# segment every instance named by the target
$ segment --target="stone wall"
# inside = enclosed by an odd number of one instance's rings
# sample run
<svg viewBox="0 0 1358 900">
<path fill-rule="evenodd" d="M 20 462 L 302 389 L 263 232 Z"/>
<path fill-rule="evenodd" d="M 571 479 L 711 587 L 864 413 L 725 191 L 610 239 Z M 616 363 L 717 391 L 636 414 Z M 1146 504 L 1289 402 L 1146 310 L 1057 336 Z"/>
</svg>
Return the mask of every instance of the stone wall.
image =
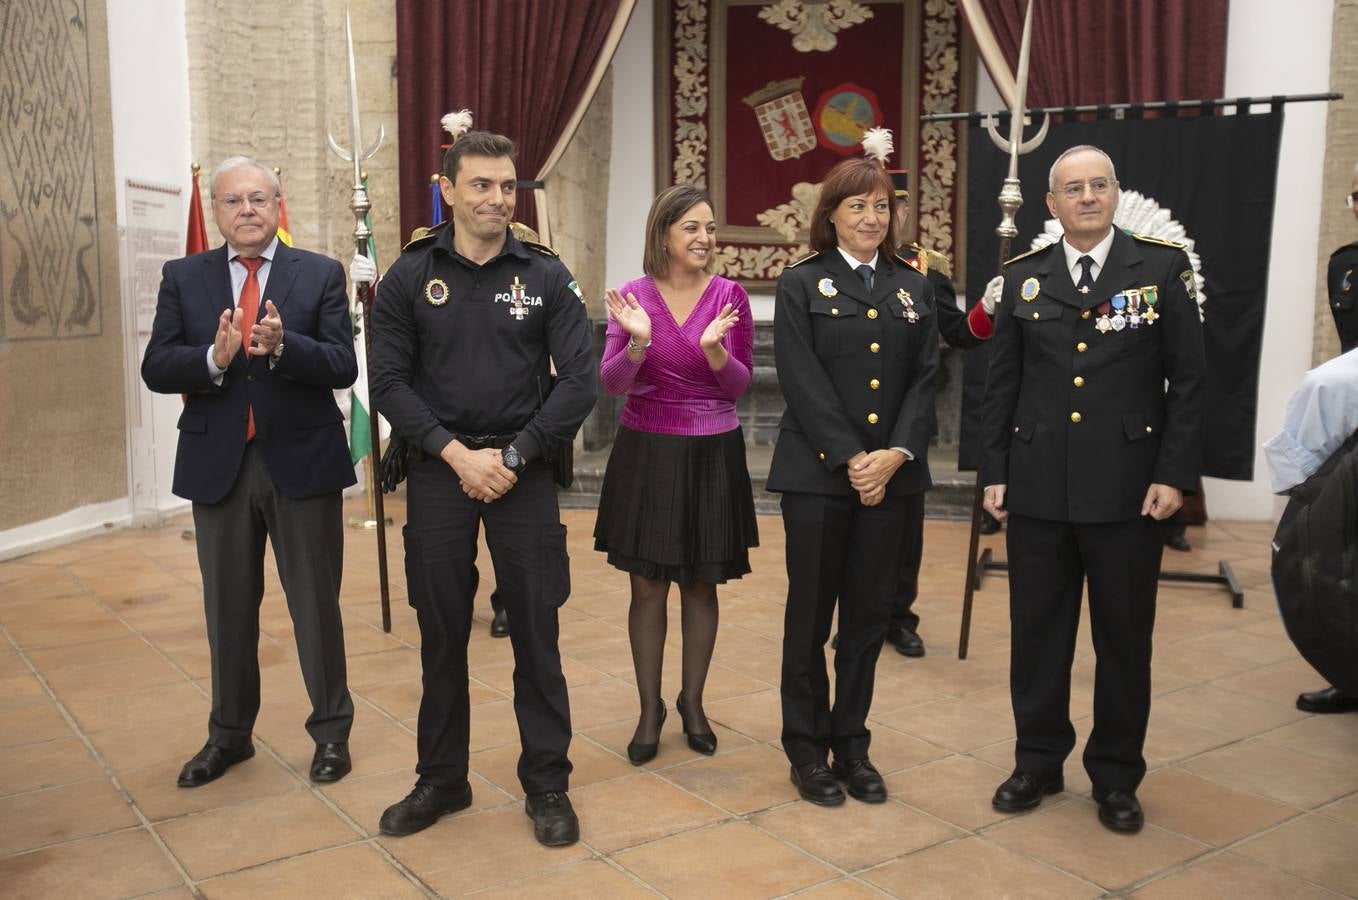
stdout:
<svg viewBox="0 0 1358 900">
<path fill-rule="evenodd" d="M 0 215 L 0 531 L 50 518 L 81 506 L 124 498 L 128 491 L 124 362 L 104 0 L 65 4 L 43 0 L 16 0 L 0 5 Z"/>
<path fill-rule="evenodd" d="M 1326 272 L 1329 256 L 1337 247 L 1358 240 L 1358 225 L 1352 212 L 1342 202 L 1343 195 L 1352 190 L 1355 163 L 1358 163 L 1358 0 L 1335 0 L 1331 52 L 1330 90 L 1345 94 L 1345 99 L 1329 103 L 1326 130 L 1326 142 L 1317 269 L 1318 273 L 1313 322 L 1314 340 L 1312 362 L 1318 364 L 1337 355 L 1340 348 L 1333 318 L 1328 306 Z"/>
</svg>

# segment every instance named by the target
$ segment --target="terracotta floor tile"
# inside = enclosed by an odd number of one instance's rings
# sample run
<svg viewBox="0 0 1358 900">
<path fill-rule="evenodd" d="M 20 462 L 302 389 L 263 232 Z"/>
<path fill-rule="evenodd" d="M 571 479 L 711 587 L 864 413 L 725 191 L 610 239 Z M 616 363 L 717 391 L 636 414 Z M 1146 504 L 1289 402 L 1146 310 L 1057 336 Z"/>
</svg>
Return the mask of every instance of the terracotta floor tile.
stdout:
<svg viewBox="0 0 1358 900">
<path fill-rule="evenodd" d="M 888 776 L 887 785 L 893 798 L 962 828 L 975 830 L 1006 818 L 1005 814 L 994 810 L 990 802 L 994 791 L 1010 774 L 1010 770 L 1000 768 L 967 756 L 954 756 Z"/>
<path fill-rule="evenodd" d="M 1234 742 L 1235 736 L 1203 727 L 1179 715 L 1160 708 L 1157 702 L 1153 702 L 1143 754 L 1151 766 L 1175 763 L 1182 760 Z"/>
<path fill-rule="evenodd" d="M 353 657 L 378 652 L 401 649 L 405 646 L 399 639 L 383 632 L 380 628 L 368 624 L 355 616 L 345 619 L 344 638 L 346 656 Z"/>
<path fill-rule="evenodd" d="M 781 703 L 777 689 L 763 691 L 718 701 L 705 702 L 707 716 L 712 723 L 726 727 L 757 742 L 775 742 L 780 739 L 782 727 Z"/>
<path fill-rule="evenodd" d="M 0 708 L 0 748 L 53 740 L 71 736 L 73 732 L 55 704 L 49 703 L 42 705 L 5 710 Z"/>
<path fill-rule="evenodd" d="M 1153 708 L 1190 721 L 1199 726 L 1240 738 L 1252 736 L 1301 719 L 1306 715 L 1290 706 L 1283 706 L 1261 699 L 1211 685 L 1202 685 L 1157 698 Z"/>
<path fill-rule="evenodd" d="M 349 746 L 354 772 L 363 775 L 392 770 L 413 771 L 418 757 L 415 735 L 399 724 L 388 719 L 370 716 L 362 718 L 356 717 L 349 738 Z M 272 745 L 276 753 L 303 778 L 307 777 L 316 745 L 310 736 L 305 734 L 287 741 L 275 741 Z"/>
<path fill-rule="evenodd" d="M 888 727 L 870 718 L 868 724 L 872 734 L 870 749 L 870 757 L 881 773 L 887 774 L 916 766 L 937 759 L 952 755 L 952 751 L 948 749 Z"/>
<path fill-rule="evenodd" d="M 1194 862 L 1187 867 L 1155 881 L 1136 891 L 1132 896 L 1149 900 L 1198 900 L 1209 897 L 1229 897 L 1235 900 L 1274 900 L 1285 897 L 1289 900 L 1331 900 L 1335 895 L 1288 874 L 1230 853 L 1225 853 Z"/>
<path fill-rule="evenodd" d="M 581 839 L 592 847 L 608 852 L 654 840 L 661 837 L 715 822 L 727 817 L 722 810 L 650 774 L 642 773 L 588 786 L 571 792 L 572 801 L 581 819 Z"/>
<path fill-rule="evenodd" d="M 173 779 L 180 767 L 202 747 L 208 737 L 208 715 L 194 714 L 158 722 L 151 728 L 140 726 L 116 728 L 90 735 L 91 741 L 108 766 L 117 774 L 143 769 L 154 766 L 165 768 Z M 148 740 L 148 735 L 153 733 L 156 740 Z"/>
<path fill-rule="evenodd" d="M 687 745 L 684 736 L 679 730 L 677 713 L 671 708 L 661 734 L 657 757 L 640 768 L 645 770 L 656 771 L 687 763 L 697 756 Z M 635 732 L 636 721 L 634 712 L 633 717 L 583 731 L 584 735 L 621 759 L 625 758 L 626 748 Z M 717 756 L 756 744 L 751 738 L 730 729 L 713 719 L 708 720 L 718 740 Z"/>
<path fill-rule="evenodd" d="M 1155 827 L 1153 816 L 1146 828 L 1134 835 L 1114 833 L 1098 824 L 1095 803 L 1077 798 L 1008 820 L 987 830 L 986 837 L 1001 846 L 1058 868 L 1110 890 L 1122 889 L 1169 867 L 1186 861 L 1206 851 L 1208 846 Z"/>
<path fill-rule="evenodd" d="M 149 687 L 185 682 L 185 675 L 171 663 L 148 650 L 146 654 L 138 654 L 123 660 L 86 666 L 71 666 L 45 672 L 45 677 L 57 697 L 63 701 L 106 696 Z"/>
<path fill-rule="evenodd" d="M 1177 768 L 1167 768 L 1150 772 L 1137 792 L 1148 820 L 1158 826 L 1208 844 L 1224 846 L 1250 834 L 1263 830 L 1300 813 L 1297 808 L 1218 784 Z"/>
<path fill-rule="evenodd" d="M 746 746 L 710 759 L 701 758 L 662 770 L 661 777 L 708 802 L 737 815 L 744 815 L 798 799 L 789 779 L 789 765 L 785 755 L 766 744 Z"/>
<path fill-rule="evenodd" d="M 240 898 L 244 899 L 313 897 L 366 899 L 371 898 L 420 898 L 425 894 L 371 845 L 357 844 L 282 860 L 203 882 L 198 886 L 207 898 Z"/>
<path fill-rule="evenodd" d="M 371 775 L 355 777 L 358 773 L 351 774 L 337 783 L 321 786 L 321 791 L 355 821 L 368 834 L 376 837 L 379 833 L 378 822 L 385 809 L 401 800 L 412 790 L 418 775 L 411 769 L 384 772 Z M 514 798 L 473 772 L 469 777 L 472 790 L 472 803 L 468 810 L 478 811 L 512 803 Z"/>
<path fill-rule="evenodd" d="M 1180 767 L 1217 782 L 1263 795 L 1301 808 L 1310 809 L 1358 789 L 1358 770 L 1352 765 L 1344 766 L 1298 751 L 1255 740 L 1230 745 L 1183 762 Z"/>
<path fill-rule="evenodd" d="M 1324 816 L 1309 815 L 1287 823 L 1274 830 L 1239 844 L 1231 852 L 1275 867 L 1311 882 L 1350 896 L 1358 895 L 1358 865 L 1354 864 L 1353 854 L 1358 846 L 1358 826 Z"/>
<path fill-rule="evenodd" d="M 1266 665 L 1296 658 L 1298 654 L 1296 649 L 1282 632 L 1269 637 L 1238 628 L 1234 629 L 1216 629 L 1209 632 L 1180 642 L 1179 646 L 1208 651 L 1258 664 Z"/>
<path fill-rule="evenodd" d="M 1225 677 L 1212 682 L 1214 686 L 1245 693 L 1284 707 L 1294 706 L 1297 695 L 1303 692 L 1317 689 L 1320 683 L 1314 670 L 1300 658 L 1296 658 L 1264 666 L 1235 675 Z"/>
<path fill-rule="evenodd" d="M 623 720 L 631 720 L 634 728 L 639 706 L 635 686 L 611 679 L 569 690 L 572 728 L 584 730 Z M 678 714 L 672 714 L 676 721 Z"/>
<path fill-rule="evenodd" d="M 138 828 L 90 838 L 0 859 L 0 881 L 9 900 L 19 900 L 61 897 L 132 897 L 183 885 L 181 878 L 165 854 L 146 830 Z"/>
<path fill-rule="evenodd" d="M 963 699 L 948 699 L 881 716 L 873 716 L 879 721 L 897 730 L 956 751 L 965 752 L 1014 735 L 1014 727 L 1011 715 L 990 710 Z"/>
<path fill-rule="evenodd" d="M 470 723 L 470 748 L 472 752 L 510 744 L 518 745 L 520 741 L 517 720 L 511 699 L 477 705 L 471 708 Z"/>
<path fill-rule="evenodd" d="M 894 896 L 934 900 L 992 897 L 1040 900 L 1051 898 L 1088 898 L 1100 896 L 1104 891 L 1098 887 L 976 837 L 967 837 L 932 847 L 861 874 L 861 878 Z"/>
<path fill-rule="evenodd" d="M 27 671 L 7 677 L 0 677 L 0 710 L 39 706 L 50 702 L 50 698 L 39 680 Z"/>
<path fill-rule="evenodd" d="M 633 774 L 637 771 L 631 764 L 620 756 L 584 737 L 578 735 L 572 740 L 568 753 L 573 769 L 570 778 L 570 788 L 574 790 L 595 783 Z M 516 770 L 521 750 L 520 745 L 516 742 L 474 753 L 470 762 L 471 769 L 485 778 L 511 797 L 522 800 L 523 793 Z"/>
<path fill-rule="evenodd" d="M 1351 764 L 1354 756 L 1354 748 L 1358 746 L 1358 715 L 1311 715 L 1304 719 L 1258 736 L 1260 741 L 1304 752 L 1342 765 Z"/>
<path fill-rule="evenodd" d="M 421 665 L 418 651 L 402 647 L 403 648 L 355 656 L 347 660 L 347 676 L 350 687 L 356 689 L 377 684 L 383 684 L 421 677 Z"/>
<path fill-rule="evenodd" d="M 882 896 L 882 892 L 855 878 L 847 877 L 821 883 L 814 887 L 796 894 L 799 900 L 855 900 L 879 900 Z"/>
<path fill-rule="evenodd" d="M 196 788 L 180 788 L 177 784 L 177 776 L 183 761 L 118 773 L 119 781 L 146 817 L 153 823 L 280 794 L 303 787 L 302 782 L 258 746 L 254 757 L 233 767 L 219 779 Z"/>
<path fill-rule="evenodd" d="M 602 861 L 592 860 L 495 887 L 476 895 L 480 898 L 538 900 L 545 897 L 562 900 L 596 900 L 601 897 L 612 898 L 653 898 L 655 894 L 644 887 L 635 879 Z"/>
<path fill-rule="evenodd" d="M 7 629 L 13 639 L 20 647 L 34 648 L 125 637 L 130 633 L 128 627 L 104 611 L 99 610 L 75 616 L 56 616 L 23 622 L 12 622 L 7 624 Z"/>
<path fill-rule="evenodd" d="M 387 714 L 399 720 L 417 715 L 423 692 L 422 681 L 418 677 L 364 688 L 351 688 L 356 704 L 365 699 Z M 502 697 L 496 692 L 496 698 Z"/>
<path fill-rule="evenodd" d="M 0 750 L 0 796 L 51 787 L 105 776 L 103 768 L 79 739 L 71 738 Z"/>
<path fill-rule="evenodd" d="M 139 821 L 113 784 L 107 779 L 81 782 L 58 787 L 0 798 L 0 856 L 57 843 L 100 834 L 138 825 Z"/>
<path fill-rule="evenodd" d="M 162 838 L 191 876 L 197 880 L 356 840 L 359 836 L 307 790 L 298 789 L 277 794 L 258 800 L 171 820 L 155 826 Z"/>
<path fill-rule="evenodd" d="M 815 856 L 848 871 L 855 871 L 957 836 L 961 833 L 946 823 L 894 801 L 878 804 L 865 804 L 850 798 L 841 807 L 827 808 L 804 802 L 791 803 L 750 817 L 752 823 Z"/>
<path fill-rule="evenodd" d="M 725 898 L 760 898 L 777 896 L 836 877 L 839 873 L 809 856 L 744 822 L 730 822 L 718 826 L 691 831 L 618 853 L 614 859 L 668 898 L 711 898 L 715 890 Z"/>
<path fill-rule="evenodd" d="M 590 858 L 591 850 L 582 842 L 568 847 L 546 848 L 537 843 L 533 836 L 532 820 L 524 813 L 522 804 L 516 803 L 474 813 L 462 813 L 444 818 L 426 830 L 404 838 L 381 837 L 379 842 L 438 893 L 448 896 L 456 896 L 565 867 Z M 582 823 L 582 832 L 589 826 Z"/>
<path fill-rule="evenodd" d="M 607 680 L 612 680 L 613 676 L 572 658 L 567 657 L 562 660 L 563 674 L 567 681 L 569 691 L 573 702 L 576 688 Z M 507 696 L 512 696 L 514 663 L 511 659 L 503 662 L 478 667 L 473 674 L 477 681 Z M 574 713 L 574 701 L 571 709 Z"/>
<path fill-rule="evenodd" d="M 131 726 L 148 726 L 192 713 L 199 713 L 206 719 L 211 701 L 189 682 L 141 688 L 103 697 L 90 697 L 74 698 L 64 703 L 82 730 L 89 733 Z"/>
<path fill-rule="evenodd" d="M 1318 812 L 1329 817 L 1358 826 L 1358 793 L 1321 808 Z"/>
</svg>

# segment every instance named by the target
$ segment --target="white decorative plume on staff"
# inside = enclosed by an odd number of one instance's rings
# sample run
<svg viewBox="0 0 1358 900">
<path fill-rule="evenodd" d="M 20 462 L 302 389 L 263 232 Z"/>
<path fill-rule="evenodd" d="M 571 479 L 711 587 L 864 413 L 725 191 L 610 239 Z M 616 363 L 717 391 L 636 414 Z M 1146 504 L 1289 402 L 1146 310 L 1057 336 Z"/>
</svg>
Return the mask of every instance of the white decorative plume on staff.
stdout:
<svg viewBox="0 0 1358 900">
<path fill-rule="evenodd" d="M 448 113 L 442 117 L 441 124 L 451 137 L 452 143 L 473 128 L 473 114 L 468 108 Z"/>
<path fill-rule="evenodd" d="M 875 160 L 885 167 L 889 158 L 894 151 L 893 133 L 888 129 L 883 127 L 875 127 L 865 131 L 861 142 L 866 156 Z"/>
</svg>

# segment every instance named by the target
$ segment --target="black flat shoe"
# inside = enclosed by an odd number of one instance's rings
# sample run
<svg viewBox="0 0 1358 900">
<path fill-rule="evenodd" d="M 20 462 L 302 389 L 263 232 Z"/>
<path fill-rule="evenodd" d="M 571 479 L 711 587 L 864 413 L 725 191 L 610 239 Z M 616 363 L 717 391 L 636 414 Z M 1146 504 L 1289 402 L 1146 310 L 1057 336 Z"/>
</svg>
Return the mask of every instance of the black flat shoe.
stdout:
<svg viewBox="0 0 1358 900">
<path fill-rule="evenodd" d="M 832 768 L 832 772 L 838 781 L 845 782 L 848 795 L 865 803 L 884 803 L 887 799 L 887 791 L 881 775 L 867 758 L 841 761 L 836 760 Z"/>
<path fill-rule="evenodd" d="M 1295 706 L 1302 711 L 1320 714 L 1330 714 L 1354 711 L 1358 711 L 1358 698 L 1343 692 L 1332 686 L 1321 690 L 1299 694 Z"/>
<path fill-rule="evenodd" d="M 642 743 L 634 741 L 630 742 L 627 747 L 627 755 L 631 763 L 635 766 L 639 766 L 655 758 L 657 754 L 660 734 L 667 716 L 667 710 L 662 701 L 659 701 L 659 714 L 656 732 L 657 736 L 657 741 L 653 743 Z"/>
<path fill-rule="evenodd" d="M 1192 548 L 1186 536 L 1186 530 L 1184 526 L 1171 526 L 1166 529 L 1165 533 L 1164 542 L 1167 547 L 1178 552 L 1190 552 Z"/>
<path fill-rule="evenodd" d="M 310 768 L 310 780 L 319 783 L 329 783 L 338 781 L 351 771 L 352 765 L 347 742 L 318 743 Z"/>
<path fill-rule="evenodd" d="M 525 812 L 533 819 L 535 839 L 545 846 L 553 847 L 574 844 L 579 840 L 579 826 L 578 819 L 566 792 L 546 792 L 527 795 L 525 799 Z"/>
<path fill-rule="evenodd" d="M 831 771 L 824 763 L 816 762 L 798 766 L 792 766 L 790 772 L 790 780 L 796 787 L 801 798 L 816 805 L 827 806 L 836 806 L 845 803 L 845 796 Z"/>
<path fill-rule="evenodd" d="M 379 828 L 384 835 L 404 836 L 416 833 L 432 825 L 443 816 L 469 807 L 472 801 L 472 794 L 469 782 L 452 788 L 417 783 L 411 792 L 401 801 L 387 808 L 380 819 Z"/>
<path fill-rule="evenodd" d="M 1113 789 L 1105 791 L 1095 788 L 1092 795 L 1098 804 L 1098 816 L 1101 823 L 1112 831 L 1131 833 L 1140 831 L 1144 824 L 1144 817 L 1140 804 L 1133 792 Z"/>
<path fill-rule="evenodd" d="M 711 731 L 704 733 L 688 732 L 682 694 L 676 698 L 676 708 L 681 717 L 681 722 L 688 745 L 695 752 L 710 756 L 715 754 L 717 747 L 717 736 Z"/>
<path fill-rule="evenodd" d="M 201 786 L 219 778 L 231 767 L 254 756 L 256 751 L 252 743 L 248 743 L 242 748 L 230 749 L 207 744 L 183 766 L 177 780 L 178 786 L 188 788 Z"/>
<path fill-rule="evenodd" d="M 489 627 L 489 632 L 492 637 L 497 638 L 503 638 L 509 636 L 509 625 L 506 610 L 502 609 L 495 612 Z"/>
<path fill-rule="evenodd" d="M 894 646 L 897 652 L 908 657 L 916 658 L 925 656 L 925 645 L 916 632 L 904 626 L 893 626 L 887 632 L 887 642 Z"/>
<path fill-rule="evenodd" d="M 996 791 L 992 799 L 992 806 L 997 810 L 1007 812 L 1018 812 L 1036 808 L 1044 796 L 1064 791 L 1063 777 L 1045 778 L 1025 772 L 1015 771 Z"/>
</svg>

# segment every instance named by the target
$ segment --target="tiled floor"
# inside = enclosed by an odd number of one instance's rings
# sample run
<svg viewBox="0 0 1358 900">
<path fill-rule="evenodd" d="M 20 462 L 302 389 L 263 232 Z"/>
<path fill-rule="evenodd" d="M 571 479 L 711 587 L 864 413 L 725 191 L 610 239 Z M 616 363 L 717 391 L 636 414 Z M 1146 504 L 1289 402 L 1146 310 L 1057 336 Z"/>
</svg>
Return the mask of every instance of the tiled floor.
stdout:
<svg viewBox="0 0 1358 900">
<path fill-rule="evenodd" d="M 777 741 L 779 644 L 785 587 L 780 520 L 764 517 L 753 575 L 721 591 L 722 623 L 706 702 L 722 747 L 714 759 L 691 754 L 671 716 L 657 760 L 638 770 L 624 760 L 637 709 L 626 630 L 627 582 L 591 550 L 592 512 L 571 511 L 573 596 L 562 612 L 562 640 L 575 724 L 573 798 L 582 818 L 582 843 L 551 851 L 534 844 L 514 771 L 517 751 L 509 644 L 486 636 L 484 607 L 470 648 L 475 806 L 416 836 L 394 840 L 375 833 L 380 810 L 409 790 L 415 756 L 413 726 L 420 693 L 417 627 L 405 600 L 397 529 L 391 529 L 393 632 L 381 633 L 373 536 L 350 530 L 343 591 L 351 678 L 358 710 L 352 741 L 356 770 L 339 784 L 317 789 L 305 779 L 311 746 L 302 726 L 307 710 L 286 611 L 272 573 L 263 612 L 264 703 L 257 730 L 258 755 L 208 787 L 182 791 L 173 784 L 179 765 L 203 743 L 210 685 L 195 552 L 181 522 L 154 530 L 119 531 L 0 564 L 0 893 L 9 898 L 163 896 L 395 897 L 482 892 L 488 896 L 861 897 L 1091 897 L 1140 893 L 1155 897 L 1323 897 L 1358 893 L 1358 714 L 1310 717 L 1294 709 L 1294 695 L 1322 682 L 1296 655 L 1278 622 L 1268 581 L 1268 525 L 1223 522 L 1192 530 L 1192 555 L 1167 554 L 1167 566 L 1213 570 L 1218 559 L 1231 560 L 1247 590 L 1245 609 L 1235 611 L 1219 588 L 1163 586 L 1156 632 L 1155 703 L 1146 751 L 1153 768 L 1140 792 L 1150 825 L 1137 836 L 1115 835 L 1098 826 L 1077 752 L 1066 769 L 1067 790 L 1027 816 L 998 815 L 988 799 L 1012 763 L 1005 581 L 997 575 L 978 594 L 969 660 L 956 659 L 966 533 L 963 523 L 929 522 L 920 608 L 930 655 L 917 661 L 883 653 L 873 715 L 873 757 L 888 777 L 890 803 L 823 809 L 796 800 Z M 1090 727 L 1094 658 L 1083 635 L 1073 679 L 1072 711 L 1082 737 Z M 676 597 L 664 696 L 677 692 L 679 632 Z"/>
</svg>

